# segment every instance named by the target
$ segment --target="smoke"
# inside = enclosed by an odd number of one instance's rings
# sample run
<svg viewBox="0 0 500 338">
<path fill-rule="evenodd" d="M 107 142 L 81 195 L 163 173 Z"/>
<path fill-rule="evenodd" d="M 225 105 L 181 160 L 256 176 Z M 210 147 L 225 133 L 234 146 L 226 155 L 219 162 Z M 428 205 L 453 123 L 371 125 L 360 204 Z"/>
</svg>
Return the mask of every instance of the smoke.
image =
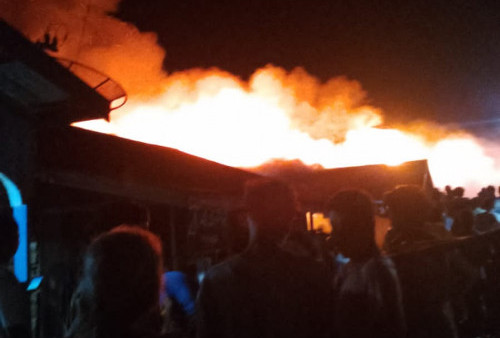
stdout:
<svg viewBox="0 0 500 338">
<path fill-rule="evenodd" d="M 86 65 L 105 73 L 123 86 L 129 95 L 150 95 L 161 91 L 161 83 L 167 78 L 162 68 L 165 52 L 163 48 L 157 44 L 157 34 L 140 32 L 135 26 L 121 21 L 111 15 L 118 9 L 119 0 L 90 0 L 86 1 L 68 0 L 1 0 L 0 5 L 0 10 L 3 19 L 13 26 L 34 42 L 43 40 L 45 34 L 49 34 L 51 38 L 56 38 L 58 51 L 53 53 L 54 57 L 66 58 Z"/>
<path fill-rule="evenodd" d="M 57 51 L 49 52 L 54 56 L 73 60 L 103 72 L 121 84 L 129 96 L 129 104 L 111 113 L 111 123 L 101 122 L 93 127 L 120 136 L 172 147 L 230 165 L 255 166 L 271 159 L 300 160 L 308 165 L 320 163 L 327 167 L 381 163 L 397 163 L 404 160 L 430 158 L 432 177 L 442 177 L 442 185 L 453 178 L 456 185 L 471 184 L 471 177 L 481 177 L 481 184 L 488 179 L 499 182 L 498 146 L 493 143 L 479 143 L 476 139 L 462 132 L 424 122 L 398 126 L 398 130 L 383 130 L 376 128 L 383 124 L 383 116 L 381 110 L 368 104 L 366 93 L 359 82 L 339 76 L 323 83 L 300 67 L 289 71 L 270 65 L 257 70 L 248 81 L 218 69 L 194 69 L 167 75 L 163 68 L 166 52 L 157 42 L 156 33 L 139 31 L 136 27 L 113 16 L 119 6 L 119 0 L 0 0 L 0 11 L 2 18 L 22 32 L 32 41 L 43 41 L 46 35 L 57 39 Z"/>
<path fill-rule="evenodd" d="M 298 160 L 285 161 L 283 160 L 271 160 L 257 167 L 253 168 L 247 168 L 249 170 L 262 175 L 272 177 L 279 177 L 284 180 L 297 178 L 311 173 L 315 171 L 325 169 L 319 165 L 305 165 L 302 161 Z"/>
<path fill-rule="evenodd" d="M 292 122 L 292 127 L 305 132 L 315 139 L 328 139 L 336 143 L 343 141 L 347 131 L 361 128 L 374 127 L 382 124 L 382 115 L 380 109 L 366 105 L 366 95 L 359 82 L 342 77 L 337 77 L 323 83 L 313 76 L 309 74 L 302 68 L 298 67 L 289 72 L 277 67 L 268 66 L 255 72 L 250 81 L 250 86 L 254 91 L 259 92 L 261 88 L 272 88 L 268 95 L 278 97 L 280 105 L 285 108 Z"/>
<path fill-rule="evenodd" d="M 123 86 L 128 95 L 137 101 L 145 101 L 162 94 L 163 98 L 162 102 L 170 107 L 195 100 L 202 95 L 207 95 L 207 89 L 212 92 L 225 89 L 228 83 L 236 83 L 239 87 L 272 100 L 279 100 L 279 105 L 285 109 L 292 123 L 292 128 L 305 132 L 315 139 L 325 138 L 337 142 L 343 141 L 347 131 L 362 127 L 379 125 L 382 121 L 381 114 L 378 109 L 365 105 L 366 95 L 358 82 L 341 77 L 332 79 L 324 84 L 301 68 L 297 68 L 289 72 L 277 67 L 269 66 L 256 71 L 247 84 L 232 75 L 215 69 L 209 70 L 200 70 L 196 69 L 174 74 L 169 78 L 162 68 L 166 52 L 157 42 L 156 34 L 149 32 L 140 32 L 135 26 L 121 21 L 113 16 L 118 8 L 120 0 L 90 0 L 86 1 L 70 0 L 3 0 L 0 4 L 4 19 L 26 35 L 31 41 L 42 41 L 46 32 L 53 38 L 57 38 L 58 50 L 53 56 L 74 60 L 106 74 Z M 123 117 L 123 111 L 114 115 Z M 210 81 L 217 76 L 218 82 Z"/>
</svg>

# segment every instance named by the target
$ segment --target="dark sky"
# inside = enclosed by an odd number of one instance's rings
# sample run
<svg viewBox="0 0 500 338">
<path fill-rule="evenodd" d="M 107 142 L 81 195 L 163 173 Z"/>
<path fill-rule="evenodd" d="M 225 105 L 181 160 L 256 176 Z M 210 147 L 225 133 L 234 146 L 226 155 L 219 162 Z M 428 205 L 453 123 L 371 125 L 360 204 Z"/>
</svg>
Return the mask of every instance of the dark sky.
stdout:
<svg viewBox="0 0 500 338">
<path fill-rule="evenodd" d="M 370 103 L 383 108 L 389 121 L 409 121 L 419 117 L 444 123 L 482 120 L 500 117 L 500 1 L 447 1 L 443 0 L 395 1 L 267 0 L 246 1 L 242 0 L 205 1 L 199 0 L 123 0 L 118 16 L 137 25 L 140 29 L 156 31 L 167 52 L 165 67 L 169 72 L 196 67 L 217 67 L 246 78 L 256 69 L 269 63 L 289 69 L 300 66 L 323 80 L 342 74 L 360 81 L 370 98 Z"/>
</svg>

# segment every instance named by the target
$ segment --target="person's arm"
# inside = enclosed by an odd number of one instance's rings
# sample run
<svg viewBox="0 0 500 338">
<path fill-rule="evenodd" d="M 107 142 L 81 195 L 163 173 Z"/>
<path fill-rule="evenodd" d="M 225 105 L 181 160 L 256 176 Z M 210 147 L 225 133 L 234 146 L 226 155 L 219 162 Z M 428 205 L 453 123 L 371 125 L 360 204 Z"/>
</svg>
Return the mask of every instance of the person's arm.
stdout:
<svg viewBox="0 0 500 338">
<path fill-rule="evenodd" d="M 166 287 L 166 291 L 168 296 L 172 298 L 181 305 L 183 310 L 188 317 L 194 315 L 195 309 L 195 305 L 184 274 L 176 271 L 175 271 L 165 273 Z"/>
</svg>

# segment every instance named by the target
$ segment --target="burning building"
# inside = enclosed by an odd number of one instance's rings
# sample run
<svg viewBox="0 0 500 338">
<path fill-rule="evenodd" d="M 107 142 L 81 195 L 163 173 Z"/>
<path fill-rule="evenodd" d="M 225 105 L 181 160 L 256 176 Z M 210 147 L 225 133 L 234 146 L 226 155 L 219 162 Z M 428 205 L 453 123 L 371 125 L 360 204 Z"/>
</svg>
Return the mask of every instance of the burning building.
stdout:
<svg viewBox="0 0 500 338">
<path fill-rule="evenodd" d="M 42 337 L 60 335 L 82 250 L 93 236 L 121 223 L 137 223 L 147 226 L 163 238 L 170 268 L 186 268 L 190 264 L 196 264 L 196 258 L 215 259 L 223 255 L 224 246 L 217 242 L 228 211 L 239 206 L 245 181 L 258 175 L 183 153 L 177 150 L 154 146 L 70 127 L 71 122 L 95 118 L 106 118 L 118 91 L 108 78 L 92 87 L 88 87 L 89 77 L 85 78 L 87 84 L 3 22 L 0 22 L 0 93 L 1 97 L 0 136 L 3 145 L 0 154 L 0 172 L 21 230 L 21 244 L 15 260 L 16 275 L 23 283 L 36 276 L 45 276 L 41 293 L 33 295 L 33 317 L 39 319 L 35 328 Z M 105 86 L 115 88 L 107 98 L 100 91 Z"/>
<path fill-rule="evenodd" d="M 68 300 L 72 280 L 61 281 L 61 269 L 75 272 L 79 255 L 91 237 L 108 228 L 125 222 L 146 224 L 164 238 L 170 268 L 178 268 L 197 263 L 197 259 L 219 260 L 225 255 L 220 233 L 229 212 L 240 206 L 244 182 L 260 175 L 186 154 L 180 151 L 70 127 L 73 122 L 100 118 L 107 119 L 111 106 L 124 101 L 124 93 L 120 86 L 104 75 L 76 63 L 55 60 L 2 21 L 0 28 L 1 40 L 0 90 L 2 111 L 0 127 L 2 143 L 0 172 L 19 197 L 15 205 L 19 223 L 23 223 L 22 244 L 16 263 L 19 278 L 24 281 L 39 275 L 54 279 L 51 284 L 59 287 L 42 289 L 41 305 L 48 317 L 40 322 L 42 336 L 56 334 L 59 329 L 53 322 L 62 319 L 63 309 Z M 353 172 L 364 169 L 320 171 L 298 178 L 275 173 L 273 175 L 287 180 L 298 189 L 305 211 L 316 211 L 323 198 L 339 189 L 333 182 L 347 170 L 347 177 L 359 176 Z M 384 180 L 381 172 L 374 172 L 370 177 L 362 175 L 362 182 Z"/>
<path fill-rule="evenodd" d="M 358 81 L 341 76 L 322 81 L 299 66 L 288 71 L 274 64 L 257 69 L 247 80 L 217 68 L 197 69 L 168 73 L 163 65 L 168 65 L 167 51 L 158 43 L 159 39 L 156 33 L 142 31 L 130 23 L 119 19 L 120 0 L 103 0 L 82 4 L 76 0 L 63 4 L 55 0 L 31 1 L 24 0 L 16 2 L 5 2 L 0 5 L 6 19 L 30 39 L 48 47 L 47 52 L 54 57 L 73 60 L 104 72 L 120 83 L 129 95 L 127 104 L 109 113 L 109 121 L 104 119 L 77 123 L 78 126 L 139 141 L 173 148 L 220 163 L 241 168 L 253 168 L 271 160 L 299 160 L 308 165 L 319 165 L 326 169 L 377 164 L 395 165 L 408 161 L 427 159 L 435 186 L 442 188 L 446 185 L 466 187 L 466 193 L 472 196 L 484 186 L 499 180 L 499 165 L 495 158 L 495 146 L 461 130 L 456 126 L 440 126 L 430 122 L 416 122 L 404 125 L 386 124 L 382 109 L 374 106 Z"/>
<path fill-rule="evenodd" d="M 376 128 L 381 122 L 380 112 L 363 104 L 363 93 L 355 81 L 337 78 L 322 84 L 300 69 L 288 73 L 272 65 L 257 71 L 248 83 L 224 72 L 195 70 L 160 79 L 154 95 L 134 96 L 122 109 L 109 111 L 124 102 L 124 90 L 107 76 L 70 61 L 56 61 L 2 22 L 0 60 L 0 137 L 3 146 L 0 152 L 0 171 L 20 192 L 21 200 L 16 202 L 19 223 L 26 225 L 27 232 L 22 249 L 26 255 L 15 262 L 24 280 L 43 274 L 48 281 L 35 302 L 42 308 L 38 329 L 42 337 L 59 335 L 72 288 L 79 255 L 92 236 L 112 226 L 125 222 L 146 224 L 163 238 L 170 268 L 192 269 L 203 268 L 224 257 L 226 248 L 220 236 L 230 211 L 240 206 L 244 182 L 260 175 L 258 169 L 250 171 L 236 168 L 253 168 L 274 158 L 289 160 L 299 159 L 307 165 L 321 165 L 329 170 L 309 170 L 299 175 L 288 175 L 278 172 L 268 174 L 287 180 L 297 189 L 305 212 L 319 211 L 326 197 L 343 188 L 360 186 L 376 196 L 398 184 L 413 183 L 428 188 L 433 187 L 426 161 L 395 165 L 431 155 L 431 174 L 448 172 L 443 161 L 457 139 L 445 139 L 432 153 L 421 137 L 395 130 Z M 466 153 L 478 152 L 475 143 L 466 138 L 458 147 Z M 101 131 L 110 135 L 69 127 L 77 122 L 80 127 Z M 127 89 L 142 86 L 122 79 Z M 86 54 L 87 60 L 97 59 L 98 52 Z M 354 168 L 332 169 L 340 166 L 360 166 Z M 371 166 L 361 166 L 372 163 L 388 163 Z M 136 141 L 127 140 L 113 135 L 126 137 Z"/>
</svg>

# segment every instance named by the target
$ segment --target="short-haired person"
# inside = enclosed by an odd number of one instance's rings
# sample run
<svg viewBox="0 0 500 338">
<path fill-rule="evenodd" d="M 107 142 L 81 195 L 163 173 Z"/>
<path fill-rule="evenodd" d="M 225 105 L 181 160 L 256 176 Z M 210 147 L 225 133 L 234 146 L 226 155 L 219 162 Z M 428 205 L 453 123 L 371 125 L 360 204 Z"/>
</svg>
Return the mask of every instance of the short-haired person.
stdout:
<svg viewBox="0 0 500 338">
<path fill-rule="evenodd" d="M 357 190 L 345 190 L 336 194 L 326 205 L 326 212 L 332 223 L 332 237 L 338 251 L 344 256 L 349 258 L 349 262 L 340 268 L 334 281 L 335 297 L 335 336 L 343 338 L 368 337 L 405 337 L 405 324 L 399 282 L 395 268 L 391 260 L 387 257 L 381 256 L 375 242 L 375 226 L 374 209 L 371 198 L 364 192 Z"/>
<path fill-rule="evenodd" d="M 268 179 L 259 179 L 247 182 L 245 189 L 245 204 L 248 215 L 250 242 L 248 248 L 242 253 L 210 269 L 203 280 L 197 299 L 198 313 L 198 337 L 227 338 L 231 337 L 246 338 L 264 337 L 283 338 L 330 337 L 331 305 L 331 285 L 326 271 L 316 262 L 309 258 L 296 256 L 283 250 L 281 246 L 297 213 L 297 205 L 294 193 L 286 184 Z"/>
<path fill-rule="evenodd" d="M 0 211 L 0 337 L 17 338 L 30 336 L 30 323 L 29 302 L 28 295 L 24 287 L 18 281 L 12 272 L 8 268 L 9 263 L 16 252 L 19 244 L 19 240 L 18 227 L 12 215 L 12 209 L 3 207 Z"/>
<path fill-rule="evenodd" d="M 162 286 L 162 269 L 161 242 L 154 234 L 136 226 L 122 225 L 96 238 L 89 246 L 84 258 L 84 264 L 82 276 L 72 302 L 72 313 L 73 317 L 65 337 L 86 338 L 150 338 L 159 336 L 161 328 L 160 301 L 160 290 Z"/>
</svg>

